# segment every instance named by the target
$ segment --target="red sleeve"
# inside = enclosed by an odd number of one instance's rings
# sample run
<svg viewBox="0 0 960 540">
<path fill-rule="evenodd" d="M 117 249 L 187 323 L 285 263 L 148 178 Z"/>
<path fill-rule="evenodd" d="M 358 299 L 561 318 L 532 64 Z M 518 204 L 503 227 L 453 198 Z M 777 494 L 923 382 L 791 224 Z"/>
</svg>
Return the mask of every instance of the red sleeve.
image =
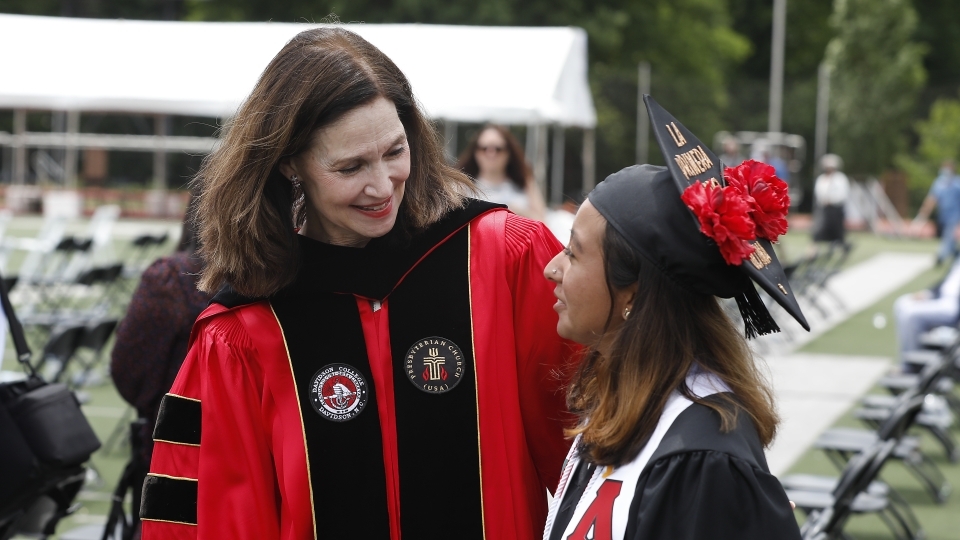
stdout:
<svg viewBox="0 0 960 540">
<path fill-rule="evenodd" d="M 567 411 L 565 400 L 565 374 L 570 371 L 570 361 L 578 350 L 578 346 L 558 336 L 556 328 L 558 318 L 552 307 L 556 299 L 552 292 L 554 286 L 542 276 L 545 265 L 563 248 L 544 224 L 510 214 L 506 218 L 505 230 L 508 266 L 508 277 L 515 300 L 513 304 L 517 353 L 521 413 L 528 444 L 542 483 L 552 491 L 558 484 L 562 463 L 571 443 L 563 437 L 563 428 L 571 426 L 574 418 Z"/>
<path fill-rule="evenodd" d="M 150 479 L 145 483 L 142 511 L 144 540 L 195 539 L 275 540 L 280 538 L 279 498 L 270 445 L 271 434 L 265 419 L 271 417 L 273 402 L 264 390 L 263 376 L 246 331 L 234 313 L 227 312 L 198 323 L 190 349 L 170 393 L 164 399 L 179 400 L 180 412 L 163 404 L 156 433 L 163 431 L 161 423 L 172 422 L 166 431 L 179 437 L 182 430 L 172 429 L 189 423 L 189 410 L 197 410 L 200 420 L 193 419 L 199 432 L 199 444 L 163 440 L 156 436 L 150 475 L 174 487 L 148 494 Z M 196 524 L 176 516 L 190 514 L 179 510 L 192 508 L 178 500 L 171 500 L 169 493 L 188 493 L 191 481 L 196 483 Z"/>
</svg>

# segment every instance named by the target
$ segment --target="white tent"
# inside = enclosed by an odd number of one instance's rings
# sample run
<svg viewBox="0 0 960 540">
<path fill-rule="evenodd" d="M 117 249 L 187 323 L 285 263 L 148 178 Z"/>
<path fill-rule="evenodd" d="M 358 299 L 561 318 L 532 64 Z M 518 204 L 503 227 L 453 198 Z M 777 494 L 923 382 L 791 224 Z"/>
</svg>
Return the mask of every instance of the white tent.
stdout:
<svg viewBox="0 0 960 540">
<path fill-rule="evenodd" d="M 270 59 L 298 32 L 317 25 L 276 23 L 217 23 L 110 20 L 0 15 L 0 108 L 136 112 L 229 117 L 252 88 Z M 586 35 L 582 29 L 449 26 L 409 24 L 345 24 L 391 57 L 407 76 L 428 114 L 436 119 L 466 122 L 493 121 L 514 124 L 555 124 L 591 128 L 597 119 L 587 81 Z"/>
<path fill-rule="evenodd" d="M 272 57 L 299 31 L 320 25 L 279 23 L 222 23 L 110 20 L 0 15 L 0 108 L 15 109 L 14 134 L 0 133 L 0 144 L 15 147 L 14 178 L 22 183 L 26 166 L 26 146 L 67 148 L 64 169 L 68 183 L 75 175 L 78 148 L 99 148 L 154 151 L 157 186 L 164 185 L 163 151 L 209 152 L 214 139 L 141 135 L 109 136 L 78 133 L 79 115 L 85 112 L 118 112 L 228 117 L 234 113 Z M 584 187 L 593 184 L 593 130 L 597 119 L 587 79 L 587 38 L 583 29 L 567 27 L 484 27 L 407 24 L 345 24 L 389 55 L 406 75 L 429 117 L 445 121 L 448 144 L 455 148 L 455 122 L 492 122 L 536 126 L 528 131 L 528 153 L 539 181 L 545 186 L 547 163 L 547 125 L 555 125 L 552 199 L 557 203 L 562 196 L 563 127 L 584 128 Z M 65 133 L 26 133 L 25 109 L 67 111 Z"/>
</svg>

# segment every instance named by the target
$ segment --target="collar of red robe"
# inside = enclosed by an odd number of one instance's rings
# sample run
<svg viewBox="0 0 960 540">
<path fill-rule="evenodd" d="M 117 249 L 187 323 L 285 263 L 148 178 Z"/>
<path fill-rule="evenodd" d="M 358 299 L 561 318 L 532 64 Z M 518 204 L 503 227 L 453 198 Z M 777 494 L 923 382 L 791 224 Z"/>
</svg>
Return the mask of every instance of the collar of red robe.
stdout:
<svg viewBox="0 0 960 540">
<path fill-rule="evenodd" d="M 373 300 L 381 300 L 387 297 L 407 272 L 421 260 L 433 248 L 474 219 L 485 213 L 506 206 L 470 198 L 463 208 L 452 211 L 426 230 L 410 237 L 397 227 L 385 236 L 371 240 L 365 248 L 353 248 L 328 244 L 298 235 L 301 257 L 299 274 L 295 283 L 276 294 L 283 295 L 317 292 L 352 294 Z M 210 301 L 231 308 L 262 300 L 241 295 L 226 284 Z"/>
</svg>

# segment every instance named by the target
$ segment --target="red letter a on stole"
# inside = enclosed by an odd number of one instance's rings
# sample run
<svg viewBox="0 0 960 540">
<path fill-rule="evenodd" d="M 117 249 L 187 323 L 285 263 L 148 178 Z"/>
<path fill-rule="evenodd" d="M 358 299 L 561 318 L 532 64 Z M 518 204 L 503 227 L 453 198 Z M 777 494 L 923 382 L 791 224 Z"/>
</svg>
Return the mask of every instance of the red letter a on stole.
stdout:
<svg viewBox="0 0 960 540">
<path fill-rule="evenodd" d="M 606 480 L 599 489 L 595 499 L 584 513 L 576 528 L 566 540 L 612 540 L 612 517 L 614 502 L 620 492 L 622 485 L 622 481 Z M 587 535 L 593 528 L 593 534 L 589 539 Z"/>
</svg>

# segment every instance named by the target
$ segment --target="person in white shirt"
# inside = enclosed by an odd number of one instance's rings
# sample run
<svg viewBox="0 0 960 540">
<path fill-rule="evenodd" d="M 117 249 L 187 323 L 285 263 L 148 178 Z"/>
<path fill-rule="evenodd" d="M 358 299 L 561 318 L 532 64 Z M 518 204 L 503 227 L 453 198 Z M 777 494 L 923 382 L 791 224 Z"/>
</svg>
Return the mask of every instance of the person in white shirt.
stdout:
<svg viewBox="0 0 960 540">
<path fill-rule="evenodd" d="M 894 317 L 901 356 L 906 352 L 920 349 L 919 338 L 922 333 L 939 326 L 956 325 L 960 316 L 960 258 L 953 265 L 943 281 L 933 288 L 900 296 L 894 303 Z M 904 368 L 910 367 L 905 364 Z"/>
<path fill-rule="evenodd" d="M 814 188 L 815 201 L 814 240 L 823 242 L 840 241 L 845 240 L 845 213 L 844 208 L 850 192 L 850 183 L 846 175 L 840 171 L 842 164 L 841 158 L 834 154 L 826 154 L 821 158 L 822 174 L 817 177 Z"/>
<path fill-rule="evenodd" d="M 544 221 L 546 216 L 546 204 L 526 161 L 523 150 L 519 143 L 507 128 L 494 124 L 487 124 L 473 137 L 459 158 L 458 167 L 475 180 L 482 198 L 495 203 L 504 204 L 513 212 L 527 218 Z"/>
</svg>

